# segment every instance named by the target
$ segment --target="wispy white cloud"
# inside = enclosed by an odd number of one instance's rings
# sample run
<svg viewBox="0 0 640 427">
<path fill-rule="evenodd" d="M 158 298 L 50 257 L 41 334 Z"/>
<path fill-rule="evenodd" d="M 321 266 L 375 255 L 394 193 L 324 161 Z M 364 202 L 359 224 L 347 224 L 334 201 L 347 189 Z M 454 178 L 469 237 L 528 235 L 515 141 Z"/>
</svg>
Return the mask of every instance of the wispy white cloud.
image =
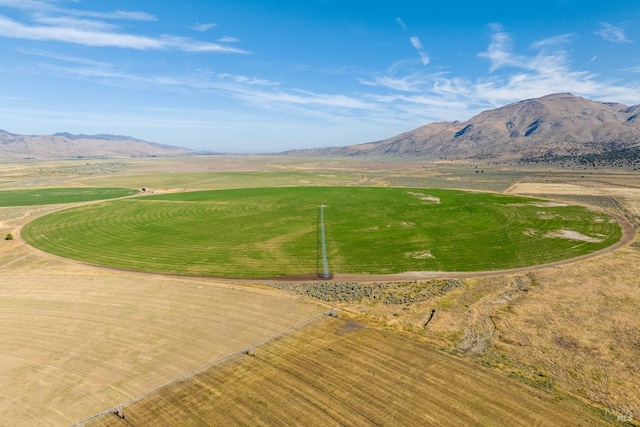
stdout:
<svg viewBox="0 0 640 427">
<path fill-rule="evenodd" d="M 49 27 L 72 28 L 77 30 L 94 31 L 112 31 L 118 28 L 117 26 L 108 22 L 98 20 L 79 18 L 71 16 L 48 16 L 40 15 L 35 17 L 34 21 Z"/>
<path fill-rule="evenodd" d="M 431 62 L 430 61 L 428 54 L 425 50 L 420 40 L 417 36 L 412 36 L 410 39 L 412 46 L 416 49 L 420 56 L 422 61 L 423 65 L 427 65 Z"/>
<path fill-rule="evenodd" d="M 105 12 L 107 13 L 89 11 L 70 9 L 64 9 L 63 11 L 71 15 L 76 16 L 86 17 L 100 19 L 125 20 L 142 21 L 157 21 L 157 18 L 153 15 L 144 12 L 130 11 L 121 11 Z"/>
<path fill-rule="evenodd" d="M 378 87 L 382 87 L 396 91 L 403 92 L 421 92 L 424 90 L 425 86 L 430 80 L 429 76 L 419 73 L 412 73 L 412 74 L 399 77 L 391 75 L 383 75 L 375 76 L 371 79 L 366 79 L 362 78 L 358 79 L 359 83 L 369 86 Z"/>
<path fill-rule="evenodd" d="M 5 96 L 0 96 L 0 100 L 15 101 L 20 101 L 27 100 L 30 98 L 25 97 L 21 97 Z"/>
<path fill-rule="evenodd" d="M 157 21 L 156 17 L 148 13 L 136 11 L 123 11 L 101 12 L 73 9 L 60 8 L 55 5 L 56 1 L 38 0 L 0 0 L 0 6 L 6 6 L 21 10 L 39 13 L 55 13 L 64 15 L 102 19 L 145 21 Z"/>
<path fill-rule="evenodd" d="M 279 86 L 280 82 L 271 81 L 267 79 L 242 75 L 216 72 L 208 69 L 197 69 L 192 73 L 184 75 L 143 75 L 124 71 L 108 64 L 86 61 L 76 58 L 37 52 L 41 56 L 74 62 L 82 66 L 62 66 L 50 64 L 40 64 L 41 70 L 53 76 L 88 81 L 105 85 L 135 89 L 145 88 L 149 89 L 175 91 L 194 91 L 223 90 L 229 94 L 238 93 L 244 94 L 259 88 L 273 88 Z"/>
<path fill-rule="evenodd" d="M 492 72 L 502 67 L 512 65 L 516 65 L 519 60 L 512 52 L 511 40 L 508 34 L 502 31 L 502 27 L 498 24 L 491 24 L 490 26 L 493 31 L 490 43 L 486 52 L 482 52 L 477 55 L 489 59 L 491 63 L 490 71 Z"/>
<path fill-rule="evenodd" d="M 115 22 L 122 20 L 145 21 L 157 21 L 156 17 L 146 12 L 117 10 L 109 12 L 101 12 L 58 7 L 56 1 L 42 0 L 0 0 L 0 6 L 6 6 L 24 11 L 30 18 L 26 20 L 19 20 L 0 15 L 0 37 L 48 42 L 61 42 L 94 47 L 113 47 L 143 50 L 175 50 L 191 52 L 211 52 L 244 54 L 249 52 L 239 48 L 227 46 L 223 43 L 236 42 L 238 40 L 224 39 L 218 43 L 206 42 L 170 35 L 150 36 L 123 32 Z M 204 31 L 211 28 L 217 24 L 200 24 L 195 28 Z"/>
<path fill-rule="evenodd" d="M 302 71 L 306 69 L 309 69 L 314 72 L 318 73 L 331 75 L 335 76 L 352 75 L 360 75 L 364 72 L 361 67 L 353 65 L 327 65 L 329 66 L 324 66 L 312 68 L 311 69 L 307 66 L 296 67 L 298 71 Z"/>
<path fill-rule="evenodd" d="M 577 37 L 573 34 L 562 34 L 533 42 L 531 45 L 531 48 L 538 50 L 553 48 L 574 42 Z"/>
<path fill-rule="evenodd" d="M 51 1 L 27 0 L 0 0 L 0 5 L 14 8 L 24 10 L 52 10 L 57 8 L 53 5 Z"/>
<path fill-rule="evenodd" d="M 248 53 L 241 49 L 208 42 L 203 42 L 181 37 L 170 36 L 152 37 L 95 29 L 78 28 L 67 25 L 28 25 L 0 16 L 0 36 L 11 38 L 42 41 L 64 42 L 86 46 L 103 47 L 115 47 L 142 50 L 177 50 L 193 52 L 243 53 Z"/>
<path fill-rule="evenodd" d="M 53 76 L 92 82 L 110 86 L 137 89 L 150 89 L 184 93 L 215 93 L 246 102 L 255 107 L 271 109 L 275 107 L 289 109 L 299 114 L 329 118 L 334 115 L 337 109 L 344 111 L 363 110 L 373 111 L 377 108 L 376 104 L 365 97 L 339 94 L 322 93 L 294 88 L 282 88 L 281 83 L 257 77 L 225 73 L 219 73 L 204 69 L 198 69 L 194 74 L 181 76 L 161 75 L 144 75 L 126 72 L 116 68 L 87 66 L 65 67 L 42 63 L 40 72 L 45 72 Z"/>
<path fill-rule="evenodd" d="M 362 85 L 372 88 L 366 97 L 380 104 L 382 110 L 395 111 L 396 117 L 404 117 L 408 121 L 421 118 L 432 120 L 464 120 L 484 110 L 497 107 L 519 100 L 533 98 L 557 92 L 569 92 L 592 99 L 636 104 L 640 98 L 640 89 L 638 85 L 625 86 L 613 81 L 608 81 L 597 74 L 581 69 L 596 60 L 595 56 L 580 68 L 576 68 L 571 62 L 567 46 L 576 40 L 576 35 L 564 34 L 536 41 L 529 46 L 535 53 L 527 54 L 515 51 L 510 35 L 496 24 L 491 26 L 493 32 L 486 50 L 477 55 L 488 61 L 487 73 L 472 78 L 452 71 L 433 73 L 410 68 L 408 63 L 396 63 L 384 74 L 358 79 Z M 625 71 L 640 72 L 640 66 Z M 419 50 L 423 46 L 416 42 L 413 47 Z"/>
<path fill-rule="evenodd" d="M 104 85 L 138 89 L 186 93 L 201 96 L 216 95 L 247 108 L 263 112 L 274 111 L 335 122 L 366 121 L 388 124 L 396 129 L 406 129 L 433 121 L 465 120 L 481 111 L 523 99 L 532 98 L 555 92 L 569 92 L 594 99 L 633 103 L 640 99 L 640 88 L 603 80 L 598 74 L 575 67 L 571 62 L 567 48 L 578 36 L 563 34 L 530 43 L 527 51 L 517 51 L 509 33 L 496 23 L 485 51 L 477 55 L 486 62 L 486 68 L 470 77 L 465 70 L 453 71 L 444 67 L 437 72 L 419 65 L 415 59 L 406 59 L 393 64 L 381 72 L 367 72 L 360 67 L 348 66 L 320 67 L 303 65 L 296 68 L 297 72 L 322 73 L 334 76 L 347 75 L 361 84 L 356 91 L 341 89 L 338 93 L 272 80 L 259 74 L 255 75 L 200 69 L 184 74 L 160 74 L 152 75 L 130 72 L 123 68 L 44 51 L 22 50 L 22 53 L 68 62 L 64 67 L 48 64 L 41 65 L 44 71 L 56 77 L 82 80 Z M 39 40 L 60 40 L 85 45 L 121 46 L 136 49 L 206 49 L 211 45 L 189 39 L 165 36 L 156 38 L 122 34 L 108 27 L 74 29 L 73 21 L 34 25 L 25 25 L 0 16 L 0 35 L 11 37 L 8 33 L 15 32 L 21 38 Z M 410 44 L 421 54 L 422 64 L 427 65 L 430 60 L 419 37 L 410 37 Z M 234 38 L 221 38 L 219 43 L 235 43 Z M 625 70 L 631 72 L 640 72 L 640 67 Z"/>
<path fill-rule="evenodd" d="M 244 76 L 245 75 L 239 75 L 224 73 L 217 73 L 216 75 L 218 79 L 232 81 L 236 83 L 244 84 L 254 86 L 279 86 L 281 83 L 260 78 Z"/>
<path fill-rule="evenodd" d="M 627 38 L 623 29 L 621 28 L 605 22 L 602 22 L 599 30 L 594 33 L 604 39 L 604 40 L 616 43 L 629 43 L 632 41 Z"/>
<path fill-rule="evenodd" d="M 490 60 L 490 75 L 478 81 L 475 86 L 475 96 L 489 100 L 497 105 L 516 100 L 530 98 L 556 92 L 569 92 L 597 99 L 621 95 L 621 88 L 610 82 L 601 82 L 597 74 L 572 67 L 567 52 L 562 46 L 574 40 L 572 35 L 563 35 L 545 39 L 532 43 L 531 47 L 539 50 L 537 54 L 530 56 L 514 53 L 510 36 L 499 25 L 494 25 L 490 43 L 486 52 L 481 52 L 479 56 Z M 628 99 L 638 96 L 638 91 L 631 91 L 623 98 Z"/>
<path fill-rule="evenodd" d="M 399 17 L 398 18 L 397 16 L 396 21 L 404 31 L 407 28 L 403 20 Z"/>
<path fill-rule="evenodd" d="M 193 25 L 193 29 L 197 31 L 204 32 L 208 31 L 213 28 L 217 26 L 217 23 L 199 23 L 194 26 Z"/>
<path fill-rule="evenodd" d="M 224 36 L 217 40 L 222 43 L 236 43 L 240 42 L 240 39 L 234 37 L 228 36 Z"/>
<path fill-rule="evenodd" d="M 310 106 L 348 109 L 367 110 L 374 110 L 378 108 L 374 103 L 357 97 L 347 95 L 319 93 L 309 91 L 299 90 L 281 91 L 250 91 L 238 92 L 238 95 L 242 98 L 253 103 L 267 104 L 271 105 L 276 104 L 286 104 L 298 106 Z"/>
<path fill-rule="evenodd" d="M 490 70 L 493 74 L 498 68 L 503 68 L 502 73 L 491 75 L 479 80 L 475 86 L 475 96 L 479 99 L 485 98 L 498 105 L 518 100 L 536 97 L 555 92 L 567 92 L 597 100 L 615 100 L 619 102 L 637 103 L 640 96 L 640 86 L 623 86 L 616 82 L 604 79 L 596 73 L 582 70 L 584 66 L 596 60 L 595 56 L 586 64 L 576 69 L 571 63 L 568 52 L 561 46 L 572 41 L 573 37 L 565 35 L 543 40 L 532 44 L 532 47 L 540 49 L 537 54 L 530 56 L 513 53 L 509 35 L 500 30 L 493 35 L 488 51 L 479 55 L 490 60 Z"/>
<path fill-rule="evenodd" d="M 413 35 L 410 39 L 410 41 L 412 45 L 415 49 L 419 51 L 423 49 L 423 47 L 418 37 L 414 36 Z"/>
<path fill-rule="evenodd" d="M 496 31 L 492 35 L 487 51 L 478 54 L 479 57 L 488 59 L 490 62 L 489 72 L 492 73 L 502 69 L 521 69 L 530 71 L 540 75 L 557 75 L 566 72 L 570 70 L 567 52 L 563 46 L 573 41 L 573 35 L 567 34 L 553 37 L 540 40 L 532 43 L 531 48 L 538 51 L 536 55 L 530 56 L 514 52 L 511 37 L 499 26 L 495 25 L 491 27 Z"/>
<path fill-rule="evenodd" d="M 497 31 L 491 37 L 486 51 L 478 55 L 488 61 L 487 74 L 472 78 L 452 72 L 424 72 L 411 66 L 411 61 L 398 62 L 390 66 L 386 73 L 378 73 L 356 79 L 365 89 L 357 92 L 332 94 L 288 86 L 287 84 L 255 76 L 234 74 L 201 69 L 190 75 L 140 75 L 105 66 L 77 61 L 72 57 L 66 58 L 44 52 L 27 52 L 32 54 L 79 63 L 80 67 L 57 67 L 49 65 L 48 72 L 59 77 L 86 80 L 107 85 L 196 93 L 214 93 L 244 102 L 248 106 L 270 110 L 276 108 L 296 114 L 328 120 L 344 120 L 348 117 L 378 121 L 394 126 L 420 125 L 430 121 L 451 120 L 465 120 L 482 111 L 522 99 L 532 98 L 555 92 L 569 92 L 595 99 L 634 103 L 640 98 L 640 88 L 630 88 L 603 81 L 595 73 L 574 69 L 563 47 L 573 39 L 569 35 L 557 36 L 532 43 L 530 47 L 538 50 L 532 56 L 514 52 L 509 34 L 496 27 Z M 301 71 L 315 71 L 304 66 Z M 414 48 L 419 49 L 423 45 L 415 43 Z M 359 68 L 352 73 L 363 74 Z M 637 73 L 640 69 L 628 69 Z"/>
<path fill-rule="evenodd" d="M 47 51 L 32 49 L 19 48 L 18 51 L 24 54 L 37 56 L 68 62 L 80 64 L 103 68 L 110 67 L 112 65 L 104 62 L 91 60 Z"/>
</svg>

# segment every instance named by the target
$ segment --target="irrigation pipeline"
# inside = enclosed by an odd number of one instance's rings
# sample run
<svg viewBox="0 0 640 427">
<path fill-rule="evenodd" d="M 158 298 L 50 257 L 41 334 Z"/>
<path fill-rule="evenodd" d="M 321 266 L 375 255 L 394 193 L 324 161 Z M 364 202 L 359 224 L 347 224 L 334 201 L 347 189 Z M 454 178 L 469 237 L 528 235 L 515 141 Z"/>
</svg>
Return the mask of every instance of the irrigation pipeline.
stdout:
<svg viewBox="0 0 640 427">
<path fill-rule="evenodd" d="M 327 256 L 326 241 L 325 235 L 324 216 L 324 205 L 319 206 L 319 220 L 321 239 L 321 252 L 323 267 L 323 273 L 322 278 L 329 278 L 331 277 L 329 272 Z"/>
<path fill-rule="evenodd" d="M 337 308 L 333 308 L 309 318 L 280 331 L 251 345 L 250 346 L 227 355 L 206 364 L 164 383 L 138 395 L 118 405 L 75 423 L 69 427 L 81 426 L 90 421 L 108 414 L 113 414 L 124 419 L 124 413 L 123 408 L 128 405 L 143 398 L 148 395 L 170 385 L 182 380 L 186 380 L 198 373 L 203 372 L 215 365 L 240 354 L 244 354 L 251 355 L 254 347 L 264 344 L 273 339 L 293 330 L 297 329 L 322 317 L 326 316 L 337 317 Z"/>
</svg>

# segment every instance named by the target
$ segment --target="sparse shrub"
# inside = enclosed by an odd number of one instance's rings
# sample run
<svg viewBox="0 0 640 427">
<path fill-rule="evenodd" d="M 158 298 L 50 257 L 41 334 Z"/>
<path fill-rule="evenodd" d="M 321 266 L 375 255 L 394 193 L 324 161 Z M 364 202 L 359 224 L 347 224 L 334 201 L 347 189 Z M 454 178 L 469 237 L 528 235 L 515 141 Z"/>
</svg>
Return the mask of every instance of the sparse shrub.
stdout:
<svg viewBox="0 0 640 427">
<path fill-rule="evenodd" d="M 288 292 L 308 296 L 332 303 L 344 303 L 359 302 L 369 299 L 388 305 L 405 305 L 425 301 L 438 295 L 442 295 L 457 287 L 463 286 L 463 281 L 456 279 L 436 279 L 422 282 L 412 281 L 398 283 L 388 282 L 379 282 L 367 284 L 362 284 L 355 282 L 323 282 L 301 283 L 276 283 L 269 286 Z"/>
<path fill-rule="evenodd" d="M 8 233 L 5 238 L 5 240 L 7 240 L 8 241 L 13 240 L 13 235 L 10 233 Z"/>
</svg>

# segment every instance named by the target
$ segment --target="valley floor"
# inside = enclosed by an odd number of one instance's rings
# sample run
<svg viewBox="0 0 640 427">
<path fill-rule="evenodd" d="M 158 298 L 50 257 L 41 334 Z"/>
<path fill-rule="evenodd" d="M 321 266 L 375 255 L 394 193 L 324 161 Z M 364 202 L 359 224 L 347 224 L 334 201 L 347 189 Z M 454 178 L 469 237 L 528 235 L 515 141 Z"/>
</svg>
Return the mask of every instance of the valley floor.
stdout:
<svg viewBox="0 0 640 427">
<path fill-rule="evenodd" d="M 362 278 L 335 276 L 331 283 L 358 281 L 363 287 L 384 279 L 390 282 L 375 298 L 345 296 L 340 302 L 273 289 L 269 283 L 173 277 L 110 270 L 76 263 L 34 250 L 20 240 L 21 225 L 60 206 L 0 208 L 0 235 L 13 234 L 14 240 L 0 240 L 0 425 L 67 425 L 103 411 L 189 371 L 337 305 L 341 318 L 325 318 L 295 333 L 256 348 L 254 356 L 242 355 L 189 384 L 220 398 L 213 403 L 179 387 L 167 396 L 163 390 L 124 413 L 148 418 L 150 408 L 166 421 L 207 419 L 223 412 L 229 415 L 220 422 L 272 423 L 280 413 L 290 421 L 308 409 L 319 422 L 400 425 L 445 422 L 443 413 L 459 423 L 491 423 L 489 417 L 510 424 L 572 424 L 582 418 L 583 425 L 640 423 L 640 320 L 636 314 L 640 301 L 640 243 L 631 238 L 607 253 L 567 263 L 519 271 L 455 277 L 456 284 L 445 292 L 430 292 L 435 277 Z M 598 170 L 592 172 L 484 166 L 480 175 L 474 165 L 444 165 L 334 159 L 301 159 L 217 156 L 200 158 L 37 162 L 10 165 L 0 171 L 0 189 L 86 185 L 151 189 L 155 191 L 247 187 L 255 170 L 274 172 L 273 185 L 300 185 L 302 175 L 323 185 L 366 185 L 415 186 L 508 192 L 588 205 L 623 216 L 636 231 L 640 225 L 640 177 L 632 172 Z M 120 420 L 113 415 L 104 422 L 116 426 Z"/>
</svg>

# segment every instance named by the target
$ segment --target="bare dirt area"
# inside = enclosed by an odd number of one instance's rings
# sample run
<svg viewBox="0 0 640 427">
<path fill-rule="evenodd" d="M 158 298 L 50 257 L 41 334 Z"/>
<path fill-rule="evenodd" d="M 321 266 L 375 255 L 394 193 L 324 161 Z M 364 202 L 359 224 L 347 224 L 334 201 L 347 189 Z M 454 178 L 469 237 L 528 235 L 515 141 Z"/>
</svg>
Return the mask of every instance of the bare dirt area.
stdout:
<svg viewBox="0 0 640 427">
<path fill-rule="evenodd" d="M 585 173 L 511 167 L 476 166 L 344 160 L 206 156 L 202 158 L 68 161 L 13 163 L 0 171 L 0 189 L 144 183 L 144 175 L 171 175 L 170 186 L 157 186 L 158 192 L 203 185 L 196 173 L 222 171 L 317 171 L 333 186 L 339 173 L 346 172 L 354 185 L 393 185 L 499 191 L 551 199 L 551 203 L 580 203 L 618 215 L 626 237 L 621 243 L 592 257 L 516 271 L 455 274 L 417 272 L 395 277 L 350 277 L 337 274 L 315 293 L 299 287 L 312 276 L 249 282 L 133 273 L 83 265 L 34 250 L 20 241 L 20 226 L 58 206 L 0 208 L 0 426 L 69 425 L 118 404 L 193 369 L 242 348 L 336 305 L 345 318 L 325 320 L 254 349 L 254 355 L 239 355 L 200 377 L 179 383 L 129 407 L 131 418 L 103 417 L 97 425 L 175 425 L 217 420 L 219 424 L 293 424 L 305 413 L 319 425 L 429 425 L 496 424 L 509 425 L 639 425 L 640 413 L 640 320 L 636 314 L 640 303 L 640 243 L 634 235 L 640 225 L 640 179 L 637 174 L 613 171 Z M 275 289 L 273 283 L 295 282 Z M 11 232 L 15 240 L 3 240 Z"/>
</svg>

